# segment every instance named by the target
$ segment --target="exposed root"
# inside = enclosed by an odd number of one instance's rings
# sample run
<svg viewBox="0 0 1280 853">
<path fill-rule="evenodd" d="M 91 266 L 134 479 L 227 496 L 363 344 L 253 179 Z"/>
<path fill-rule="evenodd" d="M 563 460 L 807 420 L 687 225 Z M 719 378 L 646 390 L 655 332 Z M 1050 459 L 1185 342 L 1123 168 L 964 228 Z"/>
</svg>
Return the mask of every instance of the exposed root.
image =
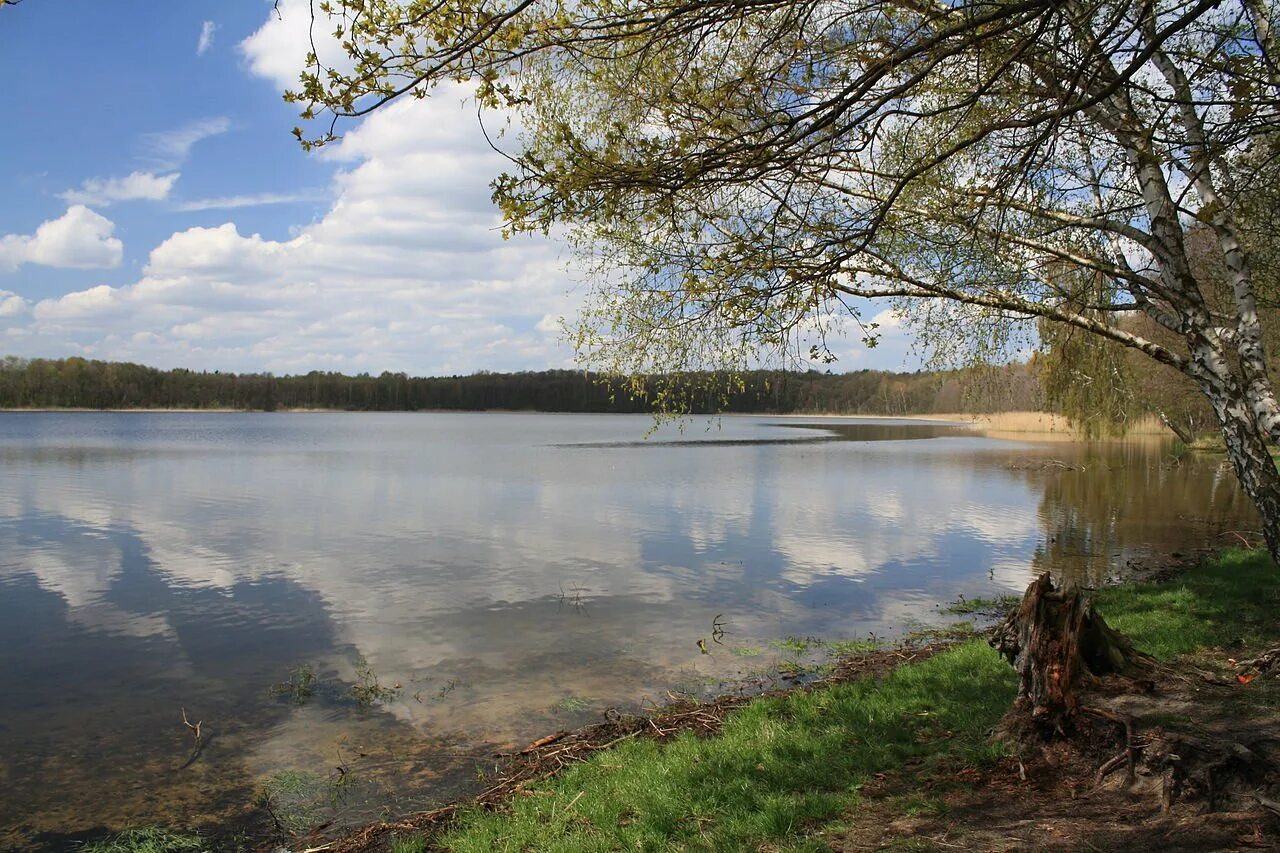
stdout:
<svg viewBox="0 0 1280 853">
<path fill-rule="evenodd" d="M 1280 673 L 1280 648 L 1274 648 L 1253 659 L 1237 662 L 1237 667 L 1241 675 L 1248 674 L 1257 674 Z"/>
</svg>

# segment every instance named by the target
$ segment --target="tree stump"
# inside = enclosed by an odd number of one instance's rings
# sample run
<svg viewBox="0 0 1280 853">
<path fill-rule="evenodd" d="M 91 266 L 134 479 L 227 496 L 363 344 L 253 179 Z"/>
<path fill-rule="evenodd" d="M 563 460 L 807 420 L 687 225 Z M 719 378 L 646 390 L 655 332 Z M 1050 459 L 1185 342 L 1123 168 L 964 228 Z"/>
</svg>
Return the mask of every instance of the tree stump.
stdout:
<svg viewBox="0 0 1280 853">
<path fill-rule="evenodd" d="M 996 629 L 990 642 L 1016 669 L 1020 679 L 1019 693 L 1003 729 L 1021 740 L 1029 734 L 1044 739 L 1069 735 L 1081 710 L 1081 693 L 1103 675 L 1134 676 L 1140 675 L 1152 659 L 1137 651 L 1126 637 L 1108 626 L 1079 587 L 1056 588 L 1047 572 L 1031 583 L 1018 609 L 1009 615 Z"/>
</svg>

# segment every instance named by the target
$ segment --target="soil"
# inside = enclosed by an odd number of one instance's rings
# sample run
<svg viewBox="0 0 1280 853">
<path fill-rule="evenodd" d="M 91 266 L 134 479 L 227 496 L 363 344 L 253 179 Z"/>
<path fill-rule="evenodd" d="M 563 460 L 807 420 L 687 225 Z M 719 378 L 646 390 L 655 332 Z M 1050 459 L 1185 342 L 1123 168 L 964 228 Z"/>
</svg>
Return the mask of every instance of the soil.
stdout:
<svg viewBox="0 0 1280 853">
<path fill-rule="evenodd" d="M 1119 853 L 1194 851 L 1280 850 L 1280 677 L 1263 675 L 1243 684 L 1228 654 L 1221 652 L 1178 667 L 1160 667 L 1148 688 L 1135 692 L 1133 684 L 1106 683 L 1088 699 L 1092 708 L 1130 723 L 1134 766 L 1130 777 L 1123 726 L 1099 715 L 1072 740 L 1030 749 L 989 769 L 940 772 L 911 771 L 882 777 L 863 791 L 864 801 L 845 821 L 845 830 L 822 839 L 836 851 L 898 850 L 975 851 L 1105 851 Z"/>
</svg>

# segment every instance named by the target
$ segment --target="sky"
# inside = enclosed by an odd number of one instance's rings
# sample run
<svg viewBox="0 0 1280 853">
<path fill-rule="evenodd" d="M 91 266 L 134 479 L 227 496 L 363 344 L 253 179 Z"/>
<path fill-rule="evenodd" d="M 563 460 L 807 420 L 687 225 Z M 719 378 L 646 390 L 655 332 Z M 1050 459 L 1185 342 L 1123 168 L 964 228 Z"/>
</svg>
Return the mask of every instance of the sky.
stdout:
<svg viewBox="0 0 1280 853">
<path fill-rule="evenodd" d="M 291 134 L 298 110 L 280 97 L 296 80 L 308 45 L 308 0 L 247 2 L 107 3 L 95 0 L 27 0 L 0 10 L 0 79 L 6 80 L 6 132 L 0 134 L 0 355 L 128 360 L 165 368 L 303 373 L 313 370 L 434 375 L 573 366 L 573 353 L 561 338 L 560 318 L 572 318 L 587 289 L 568 248 L 551 238 L 523 236 L 503 241 L 488 185 L 506 162 L 485 143 L 476 115 L 461 89 L 441 90 L 426 100 L 399 102 L 341 129 L 341 142 L 306 154 Z M 916 369 L 904 331 L 887 312 L 880 315 L 882 346 L 867 351 L 855 335 L 836 344 L 836 369 Z"/>
</svg>

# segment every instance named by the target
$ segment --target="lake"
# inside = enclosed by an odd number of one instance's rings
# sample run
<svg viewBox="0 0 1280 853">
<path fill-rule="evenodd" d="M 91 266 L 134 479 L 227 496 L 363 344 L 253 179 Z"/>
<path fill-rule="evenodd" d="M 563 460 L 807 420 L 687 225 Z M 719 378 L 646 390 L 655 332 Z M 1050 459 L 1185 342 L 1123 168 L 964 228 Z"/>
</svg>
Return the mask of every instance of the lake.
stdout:
<svg viewBox="0 0 1280 853">
<path fill-rule="evenodd" d="M 1018 593 L 1045 568 L 1096 585 L 1148 556 L 1227 544 L 1232 530 L 1257 526 L 1233 476 L 1214 455 L 1176 461 L 1162 442 L 1089 445 L 1001 440 L 924 422 L 737 417 L 658 430 L 643 416 L 459 414 L 2 413 L 0 417 L 0 838 L 0 846 L 57 848 L 74 835 L 141 824 L 220 825 L 259 819 L 247 810 L 263 787 L 310 780 L 343 791 L 316 806 L 315 816 L 338 825 L 417 809 L 472 788 L 494 752 L 593 719 L 609 706 L 631 709 L 667 700 L 668 690 L 707 696 L 735 683 L 770 683 L 802 645 L 784 638 L 893 638 L 926 623 L 945 622 L 948 601 Z M 203 729 L 198 752 L 182 714 Z"/>
</svg>

